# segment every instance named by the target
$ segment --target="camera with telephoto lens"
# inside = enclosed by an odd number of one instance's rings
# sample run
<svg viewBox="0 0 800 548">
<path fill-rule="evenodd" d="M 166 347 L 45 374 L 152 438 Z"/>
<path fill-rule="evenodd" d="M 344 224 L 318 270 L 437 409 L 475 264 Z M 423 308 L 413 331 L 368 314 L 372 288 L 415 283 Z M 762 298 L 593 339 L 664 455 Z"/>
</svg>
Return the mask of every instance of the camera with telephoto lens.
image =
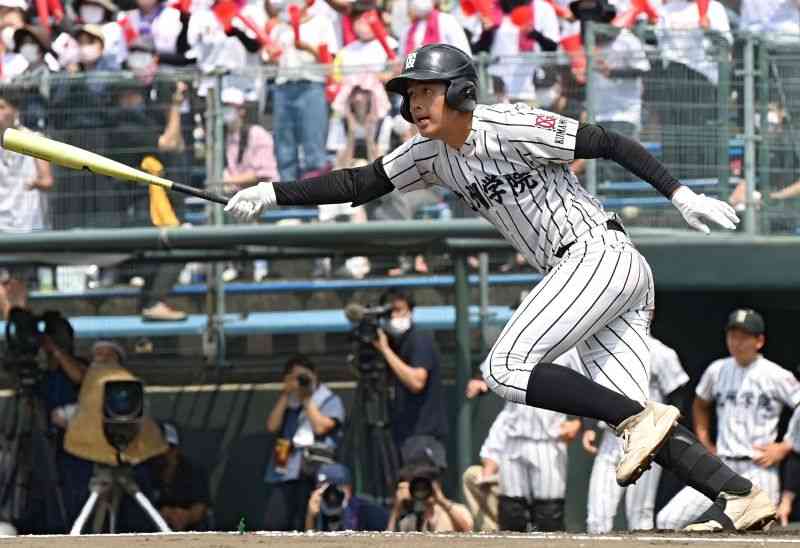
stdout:
<svg viewBox="0 0 800 548">
<path fill-rule="evenodd" d="M 392 314 L 392 309 L 390 305 L 371 307 L 366 307 L 357 303 L 351 303 L 345 309 L 345 315 L 353 326 L 349 336 L 356 347 L 350 358 L 352 365 L 362 374 L 375 372 L 383 369 L 379 354 L 372 344 L 378 337 L 378 331 Z"/>
<path fill-rule="evenodd" d="M 419 501 L 426 501 L 433 493 L 433 483 L 432 478 L 420 476 L 421 477 L 416 477 L 411 480 L 409 486 L 410 493 L 413 499 Z"/>
<path fill-rule="evenodd" d="M 3 366 L 12 376 L 16 378 L 22 387 L 29 387 L 37 384 L 43 378 L 44 370 L 37 359 L 41 346 L 41 339 L 45 334 L 63 331 L 63 324 L 69 324 L 60 312 L 52 310 L 37 315 L 25 308 L 15 307 L 10 310 L 5 329 L 6 353 L 3 358 Z"/>
<path fill-rule="evenodd" d="M 351 338 L 355 341 L 363 345 L 369 345 L 377 339 L 377 331 L 381 327 L 383 322 L 390 317 L 392 313 L 392 309 L 390 305 L 371 307 L 366 307 L 356 303 L 352 303 L 345 308 L 345 315 L 353 326 L 351 333 Z"/>
<path fill-rule="evenodd" d="M 138 380 L 126 380 L 122 381 L 109 381 L 105 383 L 104 389 L 103 412 L 103 432 L 110 445 L 120 452 L 124 451 L 139 433 L 144 412 L 144 390 L 143 383 Z"/>
<path fill-rule="evenodd" d="M 321 495 L 320 510 L 321 514 L 326 517 L 330 526 L 332 521 L 339 521 L 344 511 L 345 493 L 340 487 L 334 484 L 329 484 Z"/>
</svg>

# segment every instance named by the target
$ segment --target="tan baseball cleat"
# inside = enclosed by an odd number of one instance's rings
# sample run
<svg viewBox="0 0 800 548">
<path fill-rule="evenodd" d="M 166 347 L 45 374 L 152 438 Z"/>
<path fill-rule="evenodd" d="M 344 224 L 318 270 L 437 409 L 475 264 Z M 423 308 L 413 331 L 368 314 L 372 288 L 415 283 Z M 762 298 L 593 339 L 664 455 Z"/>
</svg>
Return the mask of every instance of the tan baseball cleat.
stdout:
<svg viewBox="0 0 800 548">
<path fill-rule="evenodd" d="M 722 492 L 715 502 L 720 508 L 725 517 L 731 521 L 726 526 L 715 519 L 689 525 L 684 530 L 695 532 L 711 532 L 734 529 L 741 531 L 758 531 L 768 529 L 776 519 L 776 509 L 767 494 L 755 485 L 747 495 L 738 495 Z"/>
<path fill-rule="evenodd" d="M 616 475 L 617 483 L 621 486 L 626 486 L 632 484 L 649 468 L 657 452 L 667 439 L 680 417 L 680 412 L 676 407 L 649 401 L 643 411 L 626 419 L 616 428 L 616 432 L 623 440 L 623 455 L 616 468 Z"/>
</svg>

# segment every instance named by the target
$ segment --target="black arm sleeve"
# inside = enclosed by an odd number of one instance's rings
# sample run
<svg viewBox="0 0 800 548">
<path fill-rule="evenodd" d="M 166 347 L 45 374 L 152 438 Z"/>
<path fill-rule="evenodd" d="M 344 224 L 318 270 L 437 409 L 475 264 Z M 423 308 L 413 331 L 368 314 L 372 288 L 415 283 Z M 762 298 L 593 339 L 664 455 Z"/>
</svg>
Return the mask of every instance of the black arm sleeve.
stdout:
<svg viewBox="0 0 800 548">
<path fill-rule="evenodd" d="M 245 32 L 238 28 L 234 27 L 227 33 L 230 36 L 236 37 L 242 44 L 248 52 L 255 53 L 259 51 L 261 47 L 260 41 L 249 37 Z"/>
<path fill-rule="evenodd" d="M 800 494 L 800 455 L 794 452 L 791 452 L 786 460 L 784 472 L 785 473 L 784 480 L 784 490 L 792 492 L 796 494 Z"/>
<path fill-rule="evenodd" d="M 539 43 L 542 51 L 549 52 L 556 51 L 558 48 L 558 43 L 549 38 L 540 32 L 534 29 L 527 35 L 532 39 Z"/>
<path fill-rule="evenodd" d="M 588 124 L 581 124 L 578 130 L 576 138 L 575 159 L 592 159 L 601 158 L 611 160 L 615 162 L 650 184 L 663 195 L 668 198 L 679 188 L 680 182 L 668 172 L 665 166 L 648 152 L 640 143 L 613 131 L 607 130 L 598 125 Z"/>
<path fill-rule="evenodd" d="M 324 175 L 299 181 L 293 181 L 282 183 L 275 183 L 274 187 L 278 205 L 287 206 L 334 204 L 351 202 L 353 207 L 361 205 L 391 192 L 395 188 L 386 174 L 382 164 L 382 158 L 378 157 L 372 164 L 357 168 L 336 170 Z"/>
<path fill-rule="evenodd" d="M 495 26 L 488 29 L 484 29 L 476 41 L 472 45 L 472 49 L 474 53 L 485 52 L 490 52 L 491 46 L 494 40 L 495 35 L 499 27 Z"/>
</svg>

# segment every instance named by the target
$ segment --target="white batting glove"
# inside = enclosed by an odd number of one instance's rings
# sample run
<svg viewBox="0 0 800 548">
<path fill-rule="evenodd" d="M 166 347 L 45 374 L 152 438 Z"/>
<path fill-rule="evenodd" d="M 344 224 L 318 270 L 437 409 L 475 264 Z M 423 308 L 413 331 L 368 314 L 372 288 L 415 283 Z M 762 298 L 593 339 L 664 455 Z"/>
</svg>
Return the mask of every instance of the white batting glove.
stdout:
<svg viewBox="0 0 800 548">
<path fill-rule="evenodd" d="M 250 221 L 257 217 L 262 211 L 271 209 L 277 206 L 277 201 L 275 191 L 272 183 L 267 182 L 263 182 L 242 190 L 236 193 L 228 202 L 224 210 L 235 218 L 240 221 Z"/>
<path fill-rule="evenodd" d="M 680 212 L 689 226 L 708 235 L 712 231 L 703 221 L 710 221 L 724 228 L 733 230 L 740 221 L 735 211 L 729 204 L 702 194 L 698 195 L 686 186 L 681 186 L 672 196 L 671 201 Z"/>
</svg>

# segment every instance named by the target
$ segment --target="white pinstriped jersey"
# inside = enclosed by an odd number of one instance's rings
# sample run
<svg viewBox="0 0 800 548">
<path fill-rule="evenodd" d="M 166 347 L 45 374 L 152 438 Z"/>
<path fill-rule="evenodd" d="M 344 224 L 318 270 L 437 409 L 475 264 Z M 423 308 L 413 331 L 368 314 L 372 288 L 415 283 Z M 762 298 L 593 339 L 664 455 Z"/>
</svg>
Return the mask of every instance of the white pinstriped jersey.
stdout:
<svg viewBox="0 0 800 548">
<path fill-rule="evenodd" d="M 652 401 L 663 402 L 667 396 L 691 380 L 683 368 L 676 351 L 650 335 L 646 340 L 650 350 L 650 379 L 649 394 Z"/>
<path fill-rule="evenodd" d="M 533 267 L 547 273 L 558 261 L 554 254 L 564 246 L 573 242 L 593 228 L 601 225 L 614 216 L 604 211 L 598 200 L 583 189 L 566 164 L 573 160 L 578 121 L 522 104 L 497 104 L 493 105 L 478 105 L 473 113 L 472 128 L 464 145 L 458 150 L 440 141 L 417 136 L 383 158 L 384 169 L 398 192 L 408 192 L 436 185 L 448 188 L 496 227 Z"/>
<path fill-rule="evenodd" d="M 704 373 L 696 390 L 697 396 L 707 401 L 715 401 L 718 425 L 717 450 L 720 457 L 754 457 L 753 445 L 770 443 L 776 440 L 779 418 L 784 405 L 794 408 L 800 403 L 800 384 L 792 373 L 760 355 L 749 367 L 741 367 L 730 357 L 714 361 Z"/>
</svg>

